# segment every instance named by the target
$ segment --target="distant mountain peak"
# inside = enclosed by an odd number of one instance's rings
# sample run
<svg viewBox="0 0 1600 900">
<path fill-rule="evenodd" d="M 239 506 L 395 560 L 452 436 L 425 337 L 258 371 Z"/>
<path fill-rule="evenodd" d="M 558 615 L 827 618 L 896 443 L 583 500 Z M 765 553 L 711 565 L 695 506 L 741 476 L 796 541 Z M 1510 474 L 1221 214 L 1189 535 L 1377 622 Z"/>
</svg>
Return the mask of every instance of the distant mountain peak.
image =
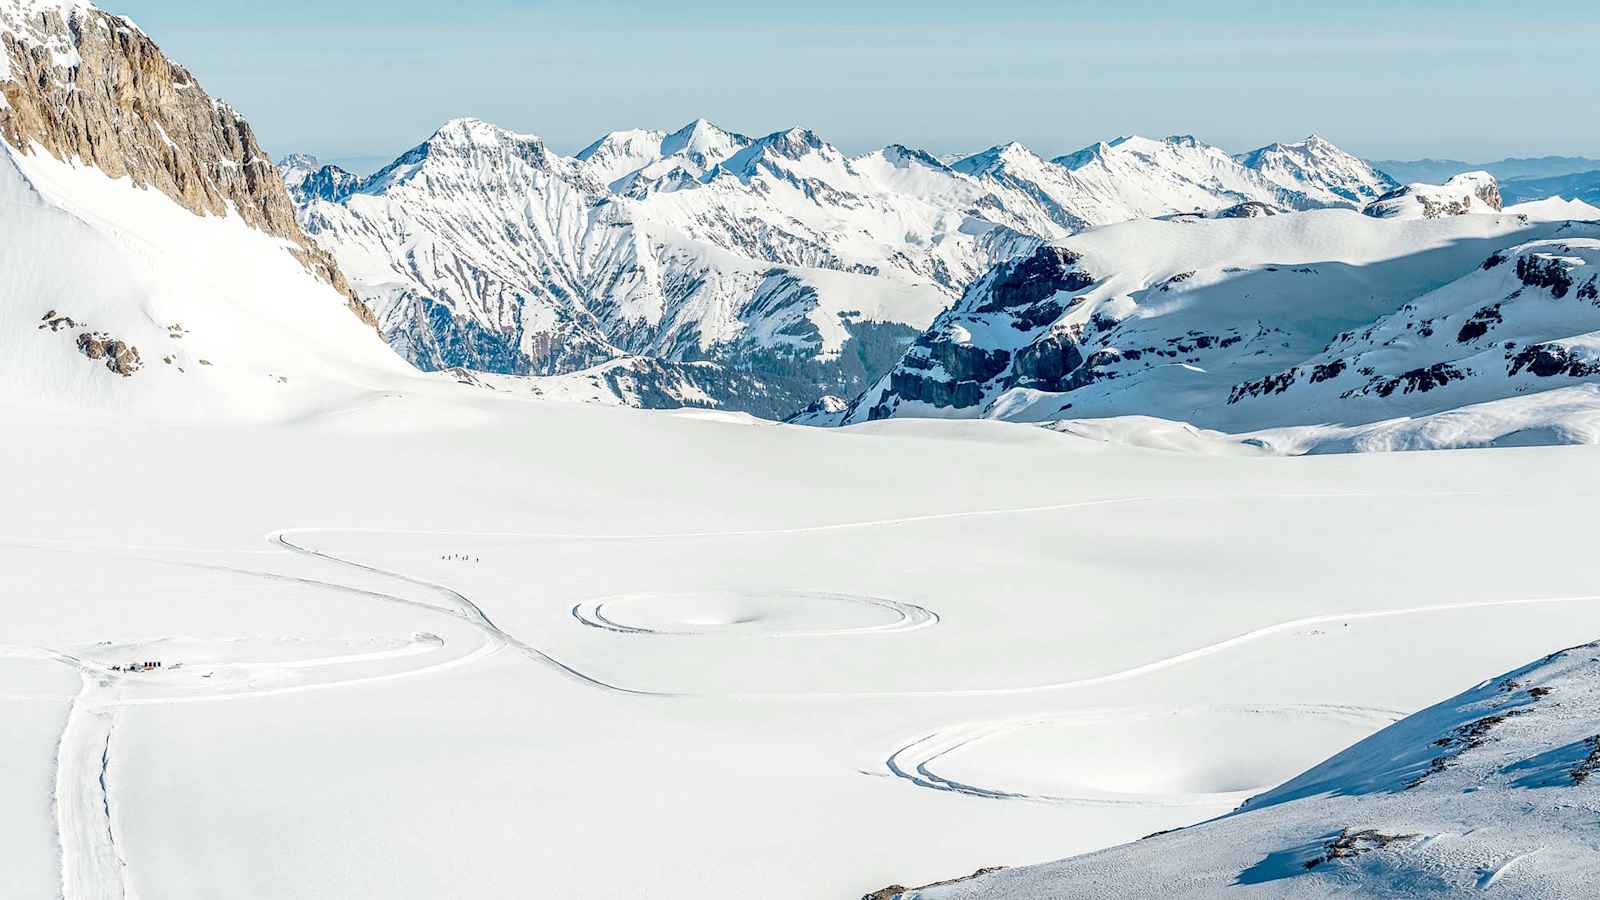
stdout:
<svg viewBox="0 0 1600 900">
<path fill-rule="evenodd" d="M 992 172 L 1008 166 L 1043 164 L 1047 162 L 1018 141 L 1009 141 L 963 159 L 956 162 L 951 168 L 969 175 L 978 175 Z"/>
<path fill-rule="evenodd" d="M 809 152 L 827 148 L 828 144 L 812 131 L 802 127 L 793 127 L 784 131 L 778 132 L 761 139 L 758 143 L 785 155 L 795 157 L 804 155 Z"/>
<path fill-rule="evenodd" d="M 658 148 L 662 157 L 683 155 L 702 168 L 715 164 L 751 142 L 750 138 L 723 129 L 703 118 L 698 118 L 665 137 Z"/>
<path fill-rule="evenodd" d="M 1312 134 L 1296 143 L 1275 142 L 1235 157 L 1241 165 L 1288 189 L 1304 194 L 1312 200 L 1326 204 L 1360 207 L 1379 198 L 1398 186 L 1391 178 L 1317 134 Z"/>
<path fill-rule="evenodd" d="M 923 150 L 896 143 L 885 146 L 880 152 L 886 160 L 896 165 L 915 163 L 939 170 L 949 170 L 950 166 L 933 155 Z"/>
<path fill-rule="evenodd" d="M 517 133 L 477 118 L 469 117 L 460 117 L 448 120 L 430 137 L 428 144 L 436 146 L 461 146 L 495 147 L 513 143 L 543 143 L 537 135 Z"/>
</svg>

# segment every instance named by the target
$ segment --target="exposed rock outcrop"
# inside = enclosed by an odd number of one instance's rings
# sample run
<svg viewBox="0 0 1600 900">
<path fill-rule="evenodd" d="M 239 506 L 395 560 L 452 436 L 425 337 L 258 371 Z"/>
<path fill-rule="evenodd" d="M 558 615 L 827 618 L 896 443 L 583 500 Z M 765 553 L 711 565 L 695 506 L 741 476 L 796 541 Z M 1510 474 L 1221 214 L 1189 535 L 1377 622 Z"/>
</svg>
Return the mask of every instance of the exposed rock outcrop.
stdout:
<svg viewBox="0 0 1600 900">
<path fill-rule="evenodd" d="M 1248 201 L 1225 209 L 1216 213 L 1216 218 L 1252 218 L 1282 214 L 1284 210 L 1267 203 L 1255 201 Z"/>
<path fill-rule="evenodd" d="M 76 342 L 79 351 L 92 360 L 104 359 L 107 368 L 114 373 L 126 377 L 131 376 L 143 366 L 137 348 L 125 342 L 100 332 L 86 332 L 79 334 Z"/>
<path fill-rule="evenodd" d="M 1500 212 L 1504 206 L 1497 181 L 1487 172 L 1466 172 L 1453 177 L 1440 186 L 1418 183 L 1402 186 L 1383 195 L 1362 210 L 1364 214 L 1377 218 L 1424 218 L 1429 219 L 1473 213 Z"/>
<path fill-rule="evenodd" d="M 867 411 L 870 419 L 890 417 L 901 401 L 915 401 L 942 408 L 969 408 L 982 402 L 995 381 L 1005 375 L 1003 387 L 1019 385 L 1047 390 L 1064 390 L 1063 384 L 1084 362 L 1075 328 L 1054 328 L 1031 340 L 1026 336 L 1057 321 L 1067 309 L 1071 295 L 1095 285 L 1095 275 L 1081 269 L 1082 255 L 1062 246 L 1042 245 L 1029 255 L 1001 263 L 971 287 L 963 298 L 917 339 L 890 374 L 887 393 Z M 1015 352 L 973 341 L 973 328 L 987 328 L 1001 322 L 1025 341 Z"/>
<path fill-rule="evenodd" d="M 248 123 L 224 103 L 207 95 L 188 71 L 167 59 L 157 45 L 128 19 L 98 10 L 84 0 L 0 0 L 0 137 L 22 154 L 42 152 L 95 167 L 108 175 L 157 189 L 197 215 L 226 215 L 231 208 L 252 227 L 290 242 L 291 252 L 308 270 L 348 296 L 352 310 L 368 322 L 376 321 L 350 290 L 332 257 L 303 235 L 277 169 L 262 151 Z"/>
</svg>

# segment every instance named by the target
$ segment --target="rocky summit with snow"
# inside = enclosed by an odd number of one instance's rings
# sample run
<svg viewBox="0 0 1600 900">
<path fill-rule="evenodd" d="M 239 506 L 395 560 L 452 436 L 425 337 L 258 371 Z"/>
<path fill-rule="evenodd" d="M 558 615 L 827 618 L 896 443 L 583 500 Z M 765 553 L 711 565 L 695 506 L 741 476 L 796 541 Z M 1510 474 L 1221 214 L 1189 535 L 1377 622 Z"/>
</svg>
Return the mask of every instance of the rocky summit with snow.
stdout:
<svg viewBox="0 0 1600 900">
<path fill-rule="evenodd" d="M 638 130 L 608 133 L 571 158 L 554 153 L 540 140 L 474 120 L 457 120 L 366 179 L 295 155 L 279 165 L 307 233 L 336 256 L 402 356 L 425 369 L 464 367 L 506 374 L 560 375 L 629 355 L 653 358 L 664 372 L 687 363 L 708 363 L 748 374 L 764 386 L 758 398 L 711 395 L 717 404 L 782 417 L 826 394 L 856 396 L 886 371 L 918 332 L 989 268 L 1087 228 L 1148 216 L 1356 206 L 1390 189 L 1393 183 L 1322 139 L 1269 147 L 1237 158 L 1190 137 L 1117 139 L 1050 162 L 1014 142 L 947 163 L 901 144 L 850 157 L 813 132 L 796 128 L 753 139 L 698 120 L 676 131 Z"/>
<path fill-rule="evenodd" d="M 355 296 L 332 257 L 303 233 L 283 181 L 246 121 L 227 104 L 208 95 L 190 72 L 167 58 L 152 39 L 127 19 L 101 11 L 84 0 L 0 0 L 0 266 L 5 301 L 0 310 L 0 394 L 30 406 L 80 405 L 145 411 L 165 417 L 218 414 L 247 418 L 283 410 L 315 385 L 350 384 L 404 369 L 377 339 L 370 310 Z"/>
<path fill-rule="evenodd" d="M 1472 213 L 1496 212 L 1502 210 L 1502 198 L 1497 181 L 1488 172 L 1474 171 L 1453 176 L 1441 185 L 1414 183 L 1391 190 L 1364 208 L 1365 214 L 1379 218 L 1435 218 Z"/>
</svg>

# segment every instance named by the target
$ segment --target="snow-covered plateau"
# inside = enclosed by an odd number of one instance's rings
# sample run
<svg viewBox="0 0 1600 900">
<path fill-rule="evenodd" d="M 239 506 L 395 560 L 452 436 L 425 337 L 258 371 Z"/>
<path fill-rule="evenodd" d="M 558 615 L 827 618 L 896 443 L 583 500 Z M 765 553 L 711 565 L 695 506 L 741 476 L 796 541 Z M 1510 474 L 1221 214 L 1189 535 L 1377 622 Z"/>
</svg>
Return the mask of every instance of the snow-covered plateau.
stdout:
<svg viewBox="0 0 1600 900">
<path fill-rule="evenodd" d="M 1012 145 L 948 164 L 903 148 L 847 159 L 805 131 L 750 140 L 708 127 L 611 135 L 574 159 L 479 122 L 458 121 L 372 179 L 348 180 L 300 158 L 285 182 L 243 121 L 130 23 L 79 0 L 0 0 L 0 718 L 0 897 L 93 900 L 348 897 L 772 898 L 1341 897 L 1589 897 L 1598 872 L 1596 648 L 1600 616 L 1592 505 L 1600 496 L 1596 210 L 1566 201 L 1427 216 L 1446 194 L 1372 183 L 1318 139 L 1234 158 L 1187 138 L 1107 142 L 1049 164 Z M 824 373 L 811 363 L 856 341 L 876 348 Z M 535 354 L 551 363 L 484 372 L 481 358 Z M 1072 207 L 1042 186 L 1076 180 L 1094 202 Z M 795 407 L 814 428 L 765 418 L 803 395 Z M 1360 213 L 1396 190 L 1405 215 Z M 1127 171 L 1168 173 L 1133 189 Z"/>
</svg>

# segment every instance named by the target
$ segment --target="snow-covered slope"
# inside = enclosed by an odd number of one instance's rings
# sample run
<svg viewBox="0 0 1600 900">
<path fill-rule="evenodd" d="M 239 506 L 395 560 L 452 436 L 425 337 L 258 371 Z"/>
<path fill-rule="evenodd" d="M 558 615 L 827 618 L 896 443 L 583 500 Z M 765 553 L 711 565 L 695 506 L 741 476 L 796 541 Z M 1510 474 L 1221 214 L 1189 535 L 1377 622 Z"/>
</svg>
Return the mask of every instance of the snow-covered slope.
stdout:
<svg viewBox="0 0 1600 900">
<path fill-rule="evenodd" d="M 1050 864 L 1000 871 L 940 887 L 896 893 L 907 900 L 1038 900 L 1071 896 L 1105 898 L 1194 897 L 1334 898 L 1339 897 L 1434 897 L 1591 898 L 1600 868 L 1600 642 L 1566 649 L 1490 680 L 1394 724 L 1220 818 L 1107 850 Z"/>
<path fill-rule="evenodd" d="M 1237 385 L 1228 400 L 1254 421 L 1289 422 L 1313 409 L 1324 421 L 1352 423 L 1376 421 L 1401 412 L 1444 409 L 1593 381 L 1600 371 L 1600 224 L 1576 224 L 1555 229 L 1552 237 L 1520 244 L 1487 256 L 1474 271 L 1416 299 L 1362 327 L 1337 333 L 1322 351 L 1293 366 Z"/>
<path fill-rule="evenodd" d="M 1013 143 L 950 164 L 900 144 L 852 158 L 804 128 L 749 139 L 699 119 L 674 132 L 637 130 L 609 133 L 568 160 L 533 138 L 465 119 L 449 124 L 382 173 L 358 182 L 332 167 L 307 173 L 304 160 L 285 166 L 306 229 L 350 271 L 361 295 L 379 311 L 385 335 L 402 354 L 424 368 L 468 367 L 505 373 L 562 374 L 630 354 L 677 362 L 708 360 L 754 372 L 793 412 L 824 393 L 855 395 L 899 356 L 895 344 L 921 328 L 990 266 L 1085 228 L 1150 215 L 1216 211 L 1246 202 L 1294 208 L 1345 202 L 1323 188 L 1315 199 L 1302 191 L 1347 180 L 1348 159 L 1331 147 L 1295 172 L 1273 170 L 1275 180 L 1192 138 L 1123 139 L 1054 164 Z"/>
<path fill-rule="evenodd" d="M 310 402 L 408 377 L 407 367 L 382 345 L 330 258 L 301 234 L 283 184 L 241 118 L 224 104 L 207 96 L 187 71 L 172 63 L 132 23 L 79 2 L 0 0 L 4 102 L 0 109 L 0 395 L 22 406 L 114 409 L 159 418 L 250 418 L 288 414 Z"/>
<path fill-rule="evenodd" d="M 1600 225 L 1562 218 L 1588 208 L 1546 202 L 1503 213 L 1385 221 L 1346 210 L 1322 210 L 1253 218 L 1140 221 L 1087 232 L 995 268 L 918 339 L 894 370 L 837 417 L 849 423 L 894 416 L 989 417 L 1028 421 L 1144 415 L 1236 433 L 1330 423 L 1352 426 L 1419 416 L 1594 380 L 1589 344 L 1600 325 L 1592 281 Z M 1461 446 L 1507 440 L 1488 424 L 1483 431 L 1455 428 Z M 1277 446 L 1291 453 L 1335 437 L 1323 432 L 1319 438 L 1278 436 Z M 1586 432 L 1578 427 L 1544 430 L 1572 437 Z"/>
</svg>

